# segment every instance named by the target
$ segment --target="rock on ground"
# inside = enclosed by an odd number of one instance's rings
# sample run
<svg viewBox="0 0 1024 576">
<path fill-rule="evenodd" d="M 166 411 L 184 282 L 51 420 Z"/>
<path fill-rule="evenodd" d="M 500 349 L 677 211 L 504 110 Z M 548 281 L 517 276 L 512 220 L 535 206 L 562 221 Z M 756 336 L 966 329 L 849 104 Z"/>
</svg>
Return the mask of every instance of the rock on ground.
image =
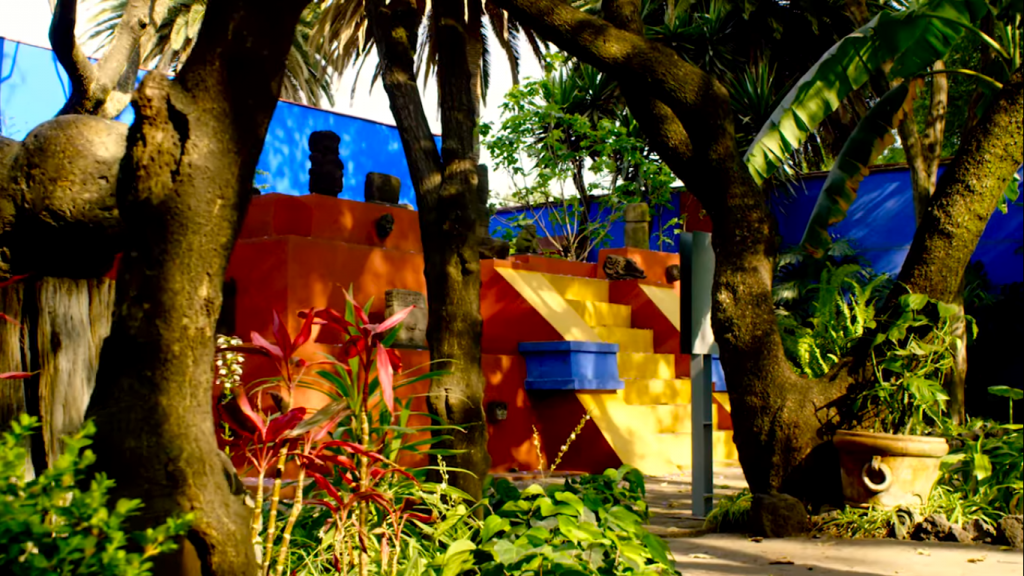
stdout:
<svg viewBox="0 0 1024 576">
<path fill-rule="evenodd" d="M 997 528 L 997 536 L 999 543 L 1013 547 L 1017 549 L 1024 547 L 1024 535 L 1022 535 L 1022 515 L 1016 515 L 1014 516 L 1008 516 L 999 521 Z"/>
<path fill-rule="evenodd" d="M 791 496 L 784 494 L 754 494 L 752 500 L 750 514 L 751 530 L 755 535 L 773 538 L 781 538 L 805 534 L 809 531 L 810 520 L 806 509 L 802 502 Z"/>
</svg>

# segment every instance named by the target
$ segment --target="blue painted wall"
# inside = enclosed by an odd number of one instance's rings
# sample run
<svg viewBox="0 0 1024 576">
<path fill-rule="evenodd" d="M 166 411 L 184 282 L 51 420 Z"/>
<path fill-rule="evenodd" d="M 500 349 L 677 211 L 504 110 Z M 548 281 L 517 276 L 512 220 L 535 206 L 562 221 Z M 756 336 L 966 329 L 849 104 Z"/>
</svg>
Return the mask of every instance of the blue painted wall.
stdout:
<svg viewBox="0 0 1024 576">
<path fill-rule="evenodd" d="M 915 226 L 909 172 L 905 169 L 881 169 L 873 172 L 862 181 L 857 197 L 846 219 L 832 228 L 833 234 L 850 241 L 872 264 L 876 271 L 896 274 L 902 265 L 914 236 Z M 982 261 L 990 278 L 995 285 L 1024 281 L 1024 207 L 1019 199 L 1016 204 L 1010 206 L 1007 214 L 994 212 L 979 243 L 974 259 Z M 788 190 L 778 192 L 772 196 L 772 208 L 777 218 L 784 248 L 799 244 L 826 175 L 813 175 L 805 178 Z M 490 222 L 491 236 L 500 237 L 509 228 L 506 223 L 522 213 L 548 224 L 548 210 L 500 210 Z M 610 225 L 609 238 L 611 247 L 621 247 L 624 243 L 624 223 L 620 220 Z M 679 195 L 673 195 L 671 208 L 665 208 L 661 216 L 663 223 L 667 223 L 679 210 Z M 652 221 L 651 247 L 656 249 L 659 239 L 656 233 L 659 215 L 655 214 Z M 607 217 L 607 210 L 592 206 L 591 218 Z M 676 249 L 674 243 L 665 243 L 661 249 L 668 252 Z M 590 260 L 595 261 L 597 254 L 593 253 Z M 539 225 L 537 233 L 544 235 Z"/>
<path fill-rule="evenodd" d="M 333 130 L 341 136 L 341 156 L 346 165 L 345 188 L 342 197 L 361 200 L 366 172 L 386 172 L 401 179 L 401 201 L 415 206 L 414 193 L 397 130 L 390 126 L 281 101 L 272 119 L 258 167 L 270 176 L 256 176 L 257 184 L 269 184 L 272 191 L 290 194 L 305 194 L 308 187 L 308 134 L 315 130 Z M 904 170 L 878 170 L 866 177 L 847 218 L 833 229 L 833 233 L 849 240 L 870 260 L 877 271 L 897 273 L 913 238 L 914 222 L 908 171 Z M 66 77 L 51 50 L 0 39 L 0 134 L 20 140 L 35 126 L 53 116 L 64 102 L 69 89 Z M 996 211 L 984 232 L 976 254 L 995 284 L 1024 281 L 1024 209 L 1019 202 L 1004 215 Z M 806 177 L 792 193 L 776 193 L 773 207 L 785 246 L 798 243 L 825 177 L 824 175 Z M 624 223 L 620 220 L 610 226 L 607 247 L 623 246 Z M 515 211 L 503 211 L 490 221 L 491 234 L 500 238 L 505 220 L 515 215 Z M 678 195 L 660 217 L 663 224 L 679 212 Z M 591 218 L 607 218 L 608 212 L 595 204 Z M 129 108 L 119 120 L 130 122 L 133 116 Z M 676 250 L 673 242 L 661 243 L 662 250 Z M 652 234 L 651 247 L 658 247 L 659 238 Z M 651 230 L 661 229 L 655 214 Z M 546 222 L 547 213 L 538 214 Z"/>
<path fill-rule="evenodd" d="M 318 130 L 332 130 L 341 136 L 340 155 L 346 166 L 343 198 L 362 200 L 365 177 L 368 172 L 382 172 L 397 176 L 401 181 L 401 202 L 416 206 L 414 192 L 397 129 L 387 125 L 283 101 L 278 104 L 271 122 L 258 167 L 270 176 L 256 176 L 256 184 L 269 184 L 272 191 L 296 195 L 308 193 L 308 138 L 310 132 Z M 32 128 L 55 115 L 66 100 L 69 90 L 67 78 L 51 50 L 0 38 L 1 61 L 0 66 L 0 136 L 22 140 Z M 130 108 L 118 120 L 130 123 L 134 116 Z M 435 141 L 440 148 L 440 137 Z"/>
</svg>

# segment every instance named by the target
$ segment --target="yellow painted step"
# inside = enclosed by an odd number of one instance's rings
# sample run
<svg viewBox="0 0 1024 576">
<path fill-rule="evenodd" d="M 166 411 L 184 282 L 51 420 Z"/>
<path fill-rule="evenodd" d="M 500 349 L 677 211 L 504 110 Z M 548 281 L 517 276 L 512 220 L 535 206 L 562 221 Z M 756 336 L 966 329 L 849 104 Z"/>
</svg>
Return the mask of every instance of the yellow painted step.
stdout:
<svg viewBox="0 0 1024 576">
<path fill-rule="evenodd" d="M 630 405 L 632 408 L 646 410 L 655 425 L 656 433 L 663 434 L 692 433 L 692 410 L 690 404 L 676 404 L 674 405 L 654 405 L 636 406 Z M 712 411 L 713 430 L 717 428 L 717 411 Z"/>
<path fill-rule="evenodd" d="M 688 433 L 678 433 L 674 434 L 664 434 L 659 437 L 659 445 L 670 454 L 674 464 L 679 469 L 692 469 L 692 435 Z M 712 434 L 712 447 L 713 461 L 735 463 L 738 459 L 738 454 L 733 439 L 733 431 L 729 430 L 723 431 L 715 430 Z"/>
<path fill-rule="evenodd" d="M 597 301 L 570 299 L 564 300 L 575 310 L 585 323 L 592 327 L 600 327 L 605 326 L 631 328 L 631 310 L 630 306 Z"/>
<path fill-rule="evenodd" d="M 675 357 L 670 354 L 650 354 L 621 352 L 617 355 L 619 376 L 622 379 L 642 378 L 661 379 L 666 379 L 670 380 L 675 378 Z"/>
<path fill-rule="evenodd" d="M 603 326 L 595 328 L 595 330 L 602 341 L 619 344 L 619 352 L 654 353 L 653 338 L 653 331 L 641 329 L 627 328 L 612 326 Z"/>
<path fill-rule="evenodd" d="M 627 404 L 634 405 L 683 404 L 689 404 L 691 396 L 690 379 L 664 379 L 642 378 L 625 379 L 624 400 Z"/>
<path fill-rule="evenodd" d="M 609 302 L 609 282 L 605 280 L 550 274 L 542 274 L 562 297 L 568 299 L 601 302 Z"/>
<path fill-rule="evenodd" d="M 689 422 L 677 407 L 659 406 L 635 406 L 625 404 L 623 390 L 615 392 L 596 393 L 578 392 L 576 397 L 589 412 L 605 439 L 624 463 L 631 465 L 650 475 L 664 475 L 676 473 L 689 465 L 690 453 L 688 428 Z M 728 459 L 731 454 L 725 441 L 732 438 L 715 431 L 716 459 Z M 686 432 L 663 433 L 670 423 L 675 426 L 685 425 Z"/>
</svg>

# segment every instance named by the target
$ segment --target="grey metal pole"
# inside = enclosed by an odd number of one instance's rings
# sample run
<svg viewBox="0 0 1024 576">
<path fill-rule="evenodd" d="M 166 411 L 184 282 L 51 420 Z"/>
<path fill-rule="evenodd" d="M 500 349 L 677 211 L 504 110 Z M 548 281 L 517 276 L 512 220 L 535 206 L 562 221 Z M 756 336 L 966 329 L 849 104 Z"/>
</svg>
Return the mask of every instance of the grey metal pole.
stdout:
<svg viewBox="0 0 1024 576">
<path fill-rule="evenodd" d="M 718 352 L 710 324 L 711 310 L 711 292 L 714 269 L 714 256 L 711 246 L 711 234 L 697 232 L 684 235 L 680 243 L 681 293 L 681 330 L 690 332 L 681 336 L 682 352 L 691 354 L 691 375 L 692 508 L 694 516 L 705 518 L 713 506 L 713 404 L 712 355 Z"/>
</svg>

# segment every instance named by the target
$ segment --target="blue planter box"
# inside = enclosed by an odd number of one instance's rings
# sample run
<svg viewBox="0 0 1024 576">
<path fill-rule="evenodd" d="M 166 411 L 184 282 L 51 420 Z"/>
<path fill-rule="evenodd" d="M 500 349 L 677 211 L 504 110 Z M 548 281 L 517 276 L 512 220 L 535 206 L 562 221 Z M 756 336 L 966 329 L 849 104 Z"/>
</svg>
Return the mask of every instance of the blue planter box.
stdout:
<svg viewBox="0 0 1024 576">
<path fill-rule="evenodd" d="M 523 342 L 519 344 L 519 350 L 526 362 L 527 377 L 525 381 L 525 389 L 530 390 L 617 390 L 624 388 L 624 382 L 618 377 L 617 360 L 618 345 L 613 343 L 570 341 L 556 341 L 554 342 Z"/>
</svg>

